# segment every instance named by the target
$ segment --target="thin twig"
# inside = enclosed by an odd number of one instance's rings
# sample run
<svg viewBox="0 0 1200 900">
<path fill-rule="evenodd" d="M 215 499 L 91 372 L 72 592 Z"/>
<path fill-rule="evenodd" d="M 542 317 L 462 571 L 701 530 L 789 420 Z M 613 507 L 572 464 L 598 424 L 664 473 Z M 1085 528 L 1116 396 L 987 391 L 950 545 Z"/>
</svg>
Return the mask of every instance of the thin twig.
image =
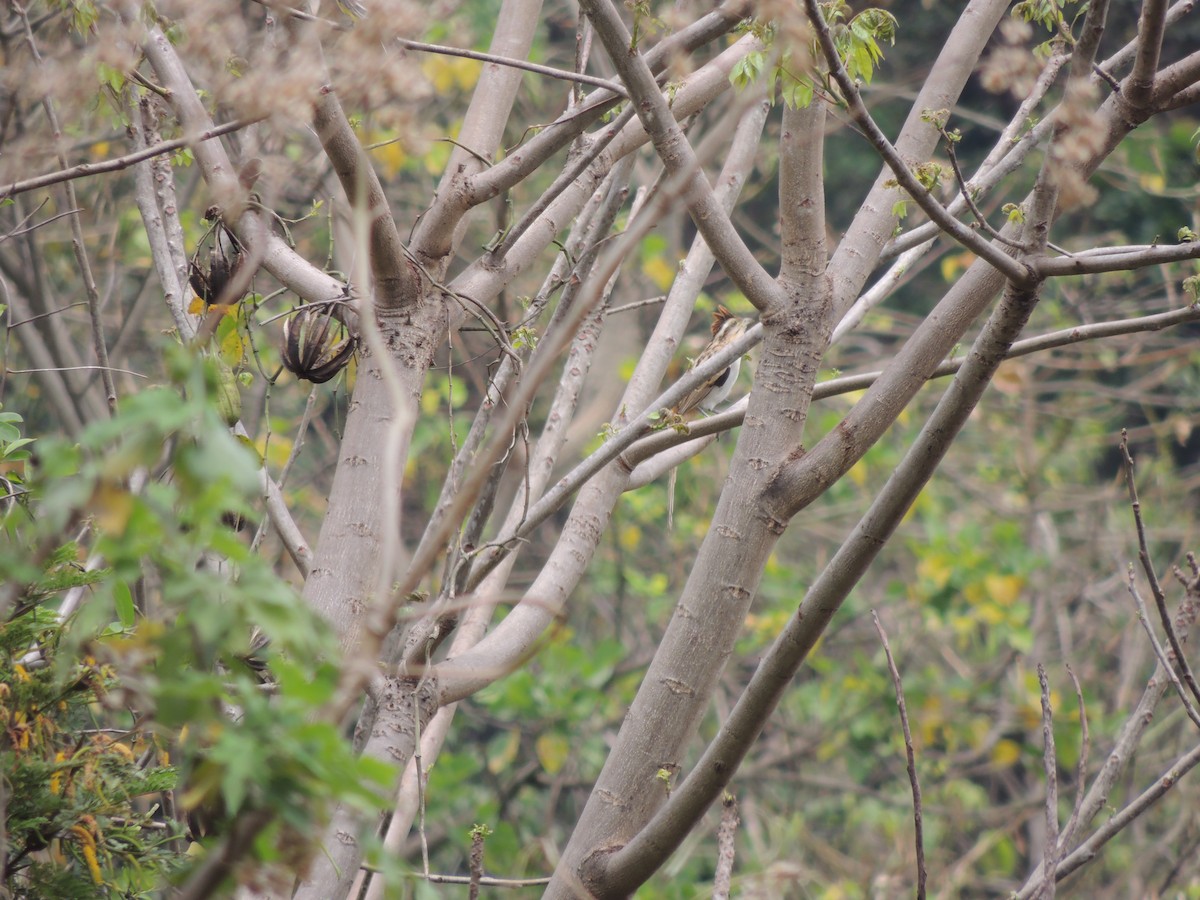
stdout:
<svg viewBox="0 0 1200 900">
<path fill-rule="evenodd" d="M 33 315 L 19 321 L 13 322 L 5 327 L 10 331 L 23 325 L 37 321 L 69 310 L 75 308 L 87 305 L 85 301 L 80 301 L 66 306 L 57 308 L 46 312 Z"/>
<path fill-rule="evenodd" d="M 723 797 L 720 824 L 718 828 L 718 853 L 713 882 L 713 900 L 729 900 L 733 865 L 735 857 L 735 840 L 737 827 L 739 823 L 736 798 L 727 792 Z"/>
<path fill-rule="evenodd" d="M 0 238 L 0 242 L 12 237 L 22 236 L 54 222 L 62 218 L 76 214 L 82 211 L 80 208 L 73 208 L 58 213 L 42 221 L 29 226 L 12 231 Z M 27 218 L 31 217 L 33 213 L 30 214 Z"/>
<path fill-rule="evenodd" d="M 667 295 L 661 295 L 659 296 L 631 302 L 614 308 L 604 310 L 603 314 L 606 318 L 618 314 L 632 311 L 649 306 L 663 304 L 667 299 Z"/>
<path fill-rule="evenodd" d="M 75 211 L 69 216 L 72 238 L 72 248 L 83 280 L 93 339 L 93 347 L 99 367 L 110 415 L 116 412 L 117 398 L 115 383 L 110 370 L 103 320 L 100 313 L 100 298 L 87 253 L 76 194 L 72 183 L 68 180 L 65 184 L 67 208 Z M 48 95 L 41 102 L 51 128 L 59 165 L 66 166 L 66 156 L 59 145 L 62 135 L 62 130 L 55 105 Z M 43 59 L 37 45 L 32 27 L 23 5 L 14 2 L 12 6 L 23 25 L 25 36 L 31 55 L 39 69 L 43 64 Z"/>
<path fill-rule="evenodd" d="M 1053 717 L 1048 680 L 1044 665 L 1038 662 L 1037 669 L 1041 699 L 1043 747 L 1043 763 L 1046 782 L 1045 817 L 1046 822 L 1045 845 L 1043 865 L 1043 887 L 1037 896 L 1053 900 L 1056 888 L 1056 871 L 1059 854 L 1058 843 L 1058 821 L 1057 760 L 1053 729 Z"/>
<path fill-rule="evenodd" d="M 562 80 L 588 85 L 609 90 L 623 97 L 628 97 L 628 93 L 619 82 L 533 63 L 527 61 L 476 51 L 398 38 L 397 43 L 406 49 L 437 54 L 453 56 L 486 62 L 531 72 Z"/>
<path fill-rule="evenodd" d="M 955 141 L 943 126 L 940 130 L 945 143 L 945 148 L 962 198 L 982 230 L 995 240 L 1020 251 L 1026 251 L 1026 247 L 1018 241 L 1007 238 L 991 226 L 983 212 L 977 206 L 968 187 L 967 181 L 960 166 L 954 147 Z"/>
<path fill-rule="evenodd" d="M 1064 851 L 1069 848 L 1081 821 L 1081 816 L 1085 791 L 1090 743 L 1090 738 L 1083 693 L 1078 679 L 1068 663 L 1065 668 L 1073 684 L 1077 699 L 1081 731 L 1080 744 L 1080 751 L 1075 773 L 1076 793 L 1073 809 L 1059 841 L 1060 851 Z"/>
<path fill-rule="evenodd" d="M 872 610 L 872 618 L 884 650 L 895 692 L 904 737 L 907 769 L 913 797 L 914 825 L 915 832 L 914 836 L 917 870 L 917 900 L 925 900 L 927 873 L 925 863 L 923 840 L 923 815 L 921 793 L 915 763 L 915 755 L 903 691 L 901 677 L 892 655 L 886 633 L 875 610 Z"/>
<path fill-rule="evenodd" d="M 1150 558 L 1134 475 L 1134 462 L 1129 452 L 1126 430 L 1122 428 L 1122 437 L 1120 445 L 1125 467 L 1130 501 L 1134 516 L 1139 548 L 1139 559 L 1149 582 L 1155 603 L 1174 656 L 1174 666 L 1167 666 L 1173 673 L 1177 667 L 1181 679 L 1196 700 L 1200 701 L 1200 691 L 1183 650 L 1166 605 L 1166 599 Z M 1200 726 L 1200 720 L 1186 697 L 1181 694 L 1190 717 Z"/>
<path fill-rule="evenodd" d="M 6 374 L 31 374 L 45 372 L 96 370 L 125 374 L 144 379 L 149 377 L 134 371 L 116 367 L 95 365 L 82 365 L 78 366 L 52 367 L 15 369 L 5 369 Z"/>
<path fill-rule="evenodd" d="M 1137 588 L 1132 562 L 1127 569 L 1127 588 L 1136 605 L 1138 618 L 1150 641 L 1156 657 L 1174 687 L 1189 718 L 1200 728 L 1200 715 L 1190 701 L 1190 699 L 1173 666 L 1168 655 L 1159 641 L 1150 623 L 1145 602 Z"/>
<path fill-rule="evenodd" d="M 10 184 L 0 187 L 0 199 L 55 184 L 98 174 L 121 170 L 139 162 L 168 153 L 239 130 L 261 121 L 261 117 L 241 119 L 208 129 L 197 134 L 160 142 L 130 154 L 96 163 L 86 163 Z"/>
<path fill-rule="evenodd" d="M 1006 278 L 1017 285 L 1027 287 L 1036 282 L 1037 276 L 1025 262 L 1015 259 L 954 217 L 920 182 L 871 116 L 854 81 L 849 76 L 840 58 L 828 25 L 816 0 L 804 0 L 804 6 L 832 76 L 840 89 L 852 119 L 890 168 L 898 183 L 927 215 L 948 235 L 960 244 L 985 260 Z"/>
</svg>

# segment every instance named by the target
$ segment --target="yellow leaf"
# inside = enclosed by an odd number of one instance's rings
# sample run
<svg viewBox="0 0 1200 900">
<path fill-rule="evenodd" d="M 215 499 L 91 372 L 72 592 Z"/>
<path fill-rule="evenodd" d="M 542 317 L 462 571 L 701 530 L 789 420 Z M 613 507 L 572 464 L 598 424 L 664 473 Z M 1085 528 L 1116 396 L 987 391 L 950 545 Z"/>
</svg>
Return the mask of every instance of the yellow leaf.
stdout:
<svg viewBox="0 0 1200 900">
<path fill-rule="evenodd" d="M 1165 188 L 1165 180 L 1161 173 L 1144 173 L 1138 176 L 1139 185 L 1142 189 L 1152 193 L 1161 193 Z"/>
<path fill-rule="evenodd" d="M 993 602 L 1004 607 L 1009 607 L 1018 599 L 1024 584 L 1024 578 L 1017 575 L 1010 575 L 988 574 L 984 580 L 984 585 Z"/>
<path fill-rule="evenodd" d="M 535 740 L 535 750 L 539 760 L 548 774 L 553 775 L 557 774 L 562 768 L 570 754 L 570 745 L 567 739 L 559 734 L 550 733 L 541 735 Z"/>
<path fill-rule="evenodd" d="M 519 732 L 515 728 L 509 730 L 506 740 L 500 750 L 488 760 L 488 771 L 496 775 L 509 767 L 516 758 L 519 748 Z"/>
<path fill-rule="evenodd" d="M 947 557 L 940 554 L 928 554 L 919 561 L 917 567 L 917 573 L 920 578 L 931 581 L 935 587 L 940 589 L 947 584 L 953 572 L 952 568 Z"/>
<path fill-rule="evenodd" d="M 129 492 L 118 486 L 102 482 L 95 488 L 90 506 L 95 510 L 95 521 L 101 531 L 109 535 L 118 535 L 123 533 L 134 509 L 134 498 Z"/>
<path fill-rule="evenodd" d="M 274 469 L 280 469 L 285 465 L 290 456 L 294 443 L 290 438 L 282 434 L 273 434 L 268 445 L 265 435 L 258 438 L 253 446 L 260 460 L 265 458 Z"/>
<path fill-rule="evenodd" d="M 1030 373 L 1028 367 L 1016 360 L 1002 362 L 993 379 L 993 385 L 1002 393 L 1009 396 L 1019 395 L 1029 380 Z"/>
<path fill-rule="evenodd" d="M 455 81 L 460 90 L 467 91 L 474 87 L 481 72 L 482 64 L 478 61 L 462 58 L 453 58 L 452 67 Z"/>
<path fill-rule="evenodd" d="M 1002 739 L 992 748 L 991 760 L 994 765 L 1000 768 L 1007 768 L 1015 764 L 1021 756 L 1021 748 L 1016 742 L 1010 739 Z"/>
<path fill-rule="evenodd" d="M 621 547 L 626 550 L 635 550 L 640 544 L 642 534 L 641 529 L 635 525 L 626 525 L 620 532 L 619 539 Z"/>
<path fill-rule="evenodd" d="M 466 59 L 444 56 L 430 56 L 422 63 L 422 71 L 431 82 L 438 93 L 448 93 L 453 87 L 465 91 L 473 87 L 481 70 L 481 62 Z"/>
<path fill-rule="evenodd" d="M 861 487 L 866 483 L 867 477 L 867 468 L 863 459 L 858 460 L 847 473 L 854 485 Z"/>
<path fill-rule="evenodd" d="M 660 256 L 654 256 L 646 261 L 643 265 L 643 272 L 659 289 L 664 290 L 672 284 L 676 274 L 676 266 L 673 266 Z"/>
<path fill-rule="evenodd" d="M 244 342 L 238 329 L 233 328 L 220 340 L 220 354 L 222 358 L 231 368 L 235 368 L 242 363 L 244 355 Z"/>
<path fill-rule="evenodd" d="M 192 315 L 200 315 L 204 314 L 206 307 L 205 302 L 198 296 L 193 296 L 193 297 L 188 306 L 187 312 Z"/>
<path fill-rule="evenodd" d="M 375 148 L 372 152 L 384 175 L 388 177 L 393 177 L 399 173 L 409 157 L 407 152 L 400 139 L 393 139 L 387 143 Z"/>
<path fill-rule="evenodd" d="M 975 259 L 974 254 L 967 252 L 944 256 L 940 264 L 940 271 L 943 278 L 946 282 L 953 282 Z"/>
</svg>

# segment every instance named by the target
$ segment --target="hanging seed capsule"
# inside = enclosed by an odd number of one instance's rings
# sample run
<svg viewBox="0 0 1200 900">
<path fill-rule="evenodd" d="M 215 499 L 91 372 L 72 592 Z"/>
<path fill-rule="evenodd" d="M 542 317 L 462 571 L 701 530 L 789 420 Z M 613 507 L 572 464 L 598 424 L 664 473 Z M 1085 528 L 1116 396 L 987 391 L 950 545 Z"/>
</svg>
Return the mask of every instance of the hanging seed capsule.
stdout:
<svg viewBox="0 0 1200 900">
<path fill-rule="evenodd" d="M 233 427 L 240 419 L 242 414 L 242 406 L 237 378 L 230 366 L 221 359 L 216 359 L 217 372 L 216 399 L 217 406 L 227 426 Z"/>
<path fill-rule="evenodd" d="M 215 207 L 206 212 L 205 217 L 215 220 L 213 247 L 209 250 L 206 261 L 202 261 L 199 246 L 189 262 L 189 281 L 194 291 L 207 306 L 222 300 L 227 303 L 235 303 L 240 297 L 223 297 L 243 259 L 242 247 L 236 236 L 219 221 Z"/>
<path fill-rule="evenodd" d="M 337 306 L 325 302 L 301 307 L 283 325 L 282 360 L 286 368 L 298 377 L 316 383 L 324 383 L 336 376 L 349 362 L 358 344 L 340 317 Z"/>
</svg>

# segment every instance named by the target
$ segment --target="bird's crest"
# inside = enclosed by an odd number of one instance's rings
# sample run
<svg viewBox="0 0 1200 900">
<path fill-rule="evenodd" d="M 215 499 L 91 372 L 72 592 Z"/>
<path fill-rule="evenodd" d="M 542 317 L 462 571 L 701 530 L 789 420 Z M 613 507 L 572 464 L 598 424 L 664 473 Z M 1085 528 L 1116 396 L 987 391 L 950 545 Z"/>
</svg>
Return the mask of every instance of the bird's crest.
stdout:
<svg viewBox="0 0 1200 900">
<path fill-rule="evenodd" d="M 717 335 L 724 324 L 735 316 L 727 308 L 721 305 L 714 312 L 711 327 L 711 332 L 713 336 Z"/>
</svg>

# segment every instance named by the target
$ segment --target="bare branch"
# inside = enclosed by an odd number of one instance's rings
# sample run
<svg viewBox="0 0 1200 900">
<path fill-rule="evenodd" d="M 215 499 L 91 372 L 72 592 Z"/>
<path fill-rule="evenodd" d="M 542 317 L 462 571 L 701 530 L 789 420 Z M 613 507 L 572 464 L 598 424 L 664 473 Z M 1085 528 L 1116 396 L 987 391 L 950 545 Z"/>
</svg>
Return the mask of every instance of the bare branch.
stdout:
<svg viewBox="0 0 1200 900">
<path fill-rule="evenodd" d="M 1010 6 L 1005 0 L 969 0 L 938 55 L 897 137 L 895 145 L 902 158 L 920 161 L 929 158 L 935 149 L 938 137 L 936 129 L 924 118 L 926 110 L 951 109 L 955 107 L 992 34 Z M 899 195 L 891 180 L 888 166 L 884 164 L 861 208 L 831 256 L 829 270 L 834 283 L 835 308 L 840 316 L 853 303 L 877 263 L 887 237 L 894 231 L 897 220 L 892 208 Z M 931 222 L 934 230 L 915 241 L 915 246 L 934 234 L 938 226 Z"/>
<path fill-rule="evenodd" d="M 729 900 L 733 866 L 735 857 L 735 844 L 736 832 L 739 822 L 736 798 L 730 794 L 726 794 L 722 800 L 722 807 L 720 823 L 718 830 L 718 853 L 715 873 L 713 879 L 713 900 Z"/>
<path fill-rule="evenodd" d="M 1136 798 L 1112 816 L 1086 841 L 1059 862 L 1055 875 L 1059 881 L 1095 859 L 1101 848 L 1133 822 L 1178 784 L 1183 777 L 1200 763 L 1200 745 L 1179 758 Z M 1040 882 L 1025 885 L 1015 896 L 1019 900 L 1032 900 L 1041 888 Z"/>
<path fill-rule="evenodd" d="M 601 92 L 593 94 L 571 107 L 530 141 L 522 146 L 520 152 L 511 154 L 491 168 L 473 177 L 465 186 L 468 195 L 464 202 L 472 205 L 481 203 L 514 186 L 538 168 L 556 152 L 569 144 L 617 103 L 618 95 Z M 715 10 L 655 46 L 645 57 L 654 72 L 662 72 L 669 61 L 677 54 L 685 54 L 726 33 L 746 15 L 751 5 L 745 0 L 728 0 Z"/>
<path fill-rule="evenodd" d="M 238 119 L 194 134 L 146 146 L 132 153 L 95 163 L 84 163 L 62 170 L 0 186 L 0 200 L 22 193 L 59 183 L 105 173 L 122 170 L 140 162 L 244 129 L 262 119 Z"/>
<path fill-rule="evenodd" d="M 1149 552 L 1134 475 L 1134 461 L 1129 452 L 1127 436 L 1123 429 L 1120 446 L 1124 464 L 1128 491 L 1138 539 L 1139 559 L 1149 582 L 1159 617 L 1171 647 L 1173 659 L 1164 662 L 1173 676 L 1176 669 L 1194 699 L 1200 700 L 1200 689 L 1192 672 L 1166 606 L 1165 595 L 1155 572 Z M 1180 688 L 1180 695 L 1191 719 L 1200 727 L 1200 715 L 1188 701 L 1187 697 Z M 1150 632 L 1153 641 L 1155 636 Z"/>
<path fill-rule="evenodd" d="M 187 311 L 188 287 L 186 261 L 176 258 L 185 254 L 182 243 L 175 249 L 172 245 L 172 235 L 177 234 L 176 240 L 182 242 L 182 233 L 178 220 L 178 210 L 174 207 L 169 216 L 164 209 L 158 193 L 166 187 L 156 182 L 151 167 L 139 160 L 134 169 L 135 197 L 149 243 L 152 258 L 166 304 L 181 338 L 188 344 L 195 338 L 198 326 L 197 318 Z M 146 147 L 154 119 L 154 114 L 148 100 L 130 103 L 130 132 L 135 147 Z"/>
<path fill-rule="evenodd" d="M 1135 107 L 1145 107 L 1150 104 L 1154 89 L 1165 29 L 1167 6 L 1166 0 L 1143 0 L 1138 26 L 1137 49 L 1133 70 L 1128 78 L 1124 92 L 1126 100 Z"/>
<path fill-rule="evenodd" d="M 927 874 L 925 862 L 923 835 L 923 816 L 921 794 L 915 763 L 915 755 L 905 702 L 901 677 L 893 657 L 886 633 L 875 610 L 871 610 L 872 619 L 885 653 L 896 697 L 905 746 L 907 770 L 913 796 L 914 836 L 917 871 L 917 900 L 925 900 Z"/>
<path fill-rule="evenodd" d="M 384 191 L 376 173 L 344 113 L 340 102 L 331 88 L 324 88 L 315 108 L 314 127 L 352 207 L 360 208 L 367 219 L 367 244 L 370 267 L 378 294 L 376 301 L 380 311 L 389 311 L 417 303 L 420 289 L 418 277 L 410 266 Z"/>
<path fill-rule="evenodd" d="M 534 221 L 542 216 L 556 198 L 579 178 L 596 160 L 634 116 L 633 106 L 627 106 L 616 119 L 573 160 L 554 180 L 538 199 L 509 230 L 501 242 L 490 254 L 492 264 L 501 261 Z"/>
<path fill-rule="evenodd" d="M 72 182 L 65 181 L 66 208 L 73 211 L 69 216 L 72 238 L 72 247 L 83 282 L 91 326 L 93 347 L 105 392 L 109 414 L 115 413 L 117 404 L 117 393 L 109 362 L 104 323 L 100 313 L 100 299 L 93 275 L 84 239 L 77 197 Z M 61 149 L 62 131 L 53 101 L 48 94 L 41 102 L 52 130 L 52 138 L 60 166 L 66 168 L 66 159 Z M 22 24 L 26 41 L 32 57 L 39 69 L 43 64 L 43 59 L 37 45 L 31 24 L 23 6 L 13 1 L 12 6 Z"/>
<path fill-rule="evenodd" d="M 406 49 L 436 54 L 452 56 L 492 63 L 580 84 L 585 84 L 608 90 L 622 97 L 628 96 L 623 87 L 617 82 L 576 72 L 572 72 L 508 57 L 487 53 L 399 38 L 397 42 Z"/>
<path fill-rule="evenodd" d="M 1109 0 L 1093 0 L 1088 6 L 1080 34 L 1072 49 L 1072 60 L 1071 77 L 1077 79 L 1086 79 L 1096 72 L 1096 54 L 1105 29 Z"/>
<path fill-rule="evenodd" d="M 1162 246 L 1157 245 L 1101 248 L 1097 248 L 1068 256 L 1038 259 L 1032 262 L 1040 277 L 1052 277 L 1122 271 L 1196 259 L 1200 259 L 1200 242 L 1190 242 L 1176 245 Z"/>
<path fill-rule="evenodd" d="M 484 66 L 462 124 L 458 139 L 470 152 L 458 147 L 451 153 L 438 187 L 437 200 L 422 219 L 413 236 L 412 243 L 415 254 L 440 278 L 445 275 L 454 249 L 462 238 L 465 215 L 473 206 L 465 188 L 471 177 L 486 167 L 478 157 L 490 160 L 494 157 L 521 80 L 519 71 L 492 63 Z M 524 57 L 528 54 L 539 19 L 541 0 L 502 0 L 489 52 L 508 58 Z"/>
<path fill-rule="evenodd" d="M 784 108 L 780 152 L 780 209 L 781 255 L 780 283 L 793 284 L 805 277 L 812 278 L 824 272 L 827 264 L 825 202 L 823 179 L 823 152 L 825 109 L 824 104 L 814 103 L 805 109 Z"/>
<path fill-rule="evenodd" d="M 762 312 L 782 305 L 783 299 L 770 277 L 754 257 L 721 207 L 699 165 L 694 151 L 676 120 L 670 104 L 663 95 L 641 54 L 629 51 L 631 36 L 609 0 L 583 0 L 580 7 L 590 18 L 611 59 L 629 90 L 639 117 L 667 170 L 673 176 L 691 172 L 683 198 L 697 227 L 729 276 L 749 300 Z"/>
<path fill-rule="evenodd" d="M 1055 893 L 1055 872 L 1058 856 L 1058 822 L 1057 759 L 1053 729 L 1053 718 L 1048 681 L 1044 665 L 1039 662 L 1037 668 L 1041 700 L 1043 748 L 1043 769 L 1046 782 L 1045 815 L 1046 831 L 1043 864 L 1043 890 L 1040 896 L 1053 900 Z"/>
<path fill-rule="evenodd" d="M 1081 823 L 1081 814 L 1085 793 L 1088 759 L 1090 747 L 1090 735 L 1083 694 L 1078 680 L 1070 666 L 1066 665 L 1066 670 L 1072 682 L 1077 699 L 1081 733 L 1079 757 L 1077 763 L 1075 775 L 1076 786 L 1074 803 L 1071 815 L 1062 832 L 1059 842 L 1059 848 L 1071 847 L 1075 834 Z"/>
</svg>

